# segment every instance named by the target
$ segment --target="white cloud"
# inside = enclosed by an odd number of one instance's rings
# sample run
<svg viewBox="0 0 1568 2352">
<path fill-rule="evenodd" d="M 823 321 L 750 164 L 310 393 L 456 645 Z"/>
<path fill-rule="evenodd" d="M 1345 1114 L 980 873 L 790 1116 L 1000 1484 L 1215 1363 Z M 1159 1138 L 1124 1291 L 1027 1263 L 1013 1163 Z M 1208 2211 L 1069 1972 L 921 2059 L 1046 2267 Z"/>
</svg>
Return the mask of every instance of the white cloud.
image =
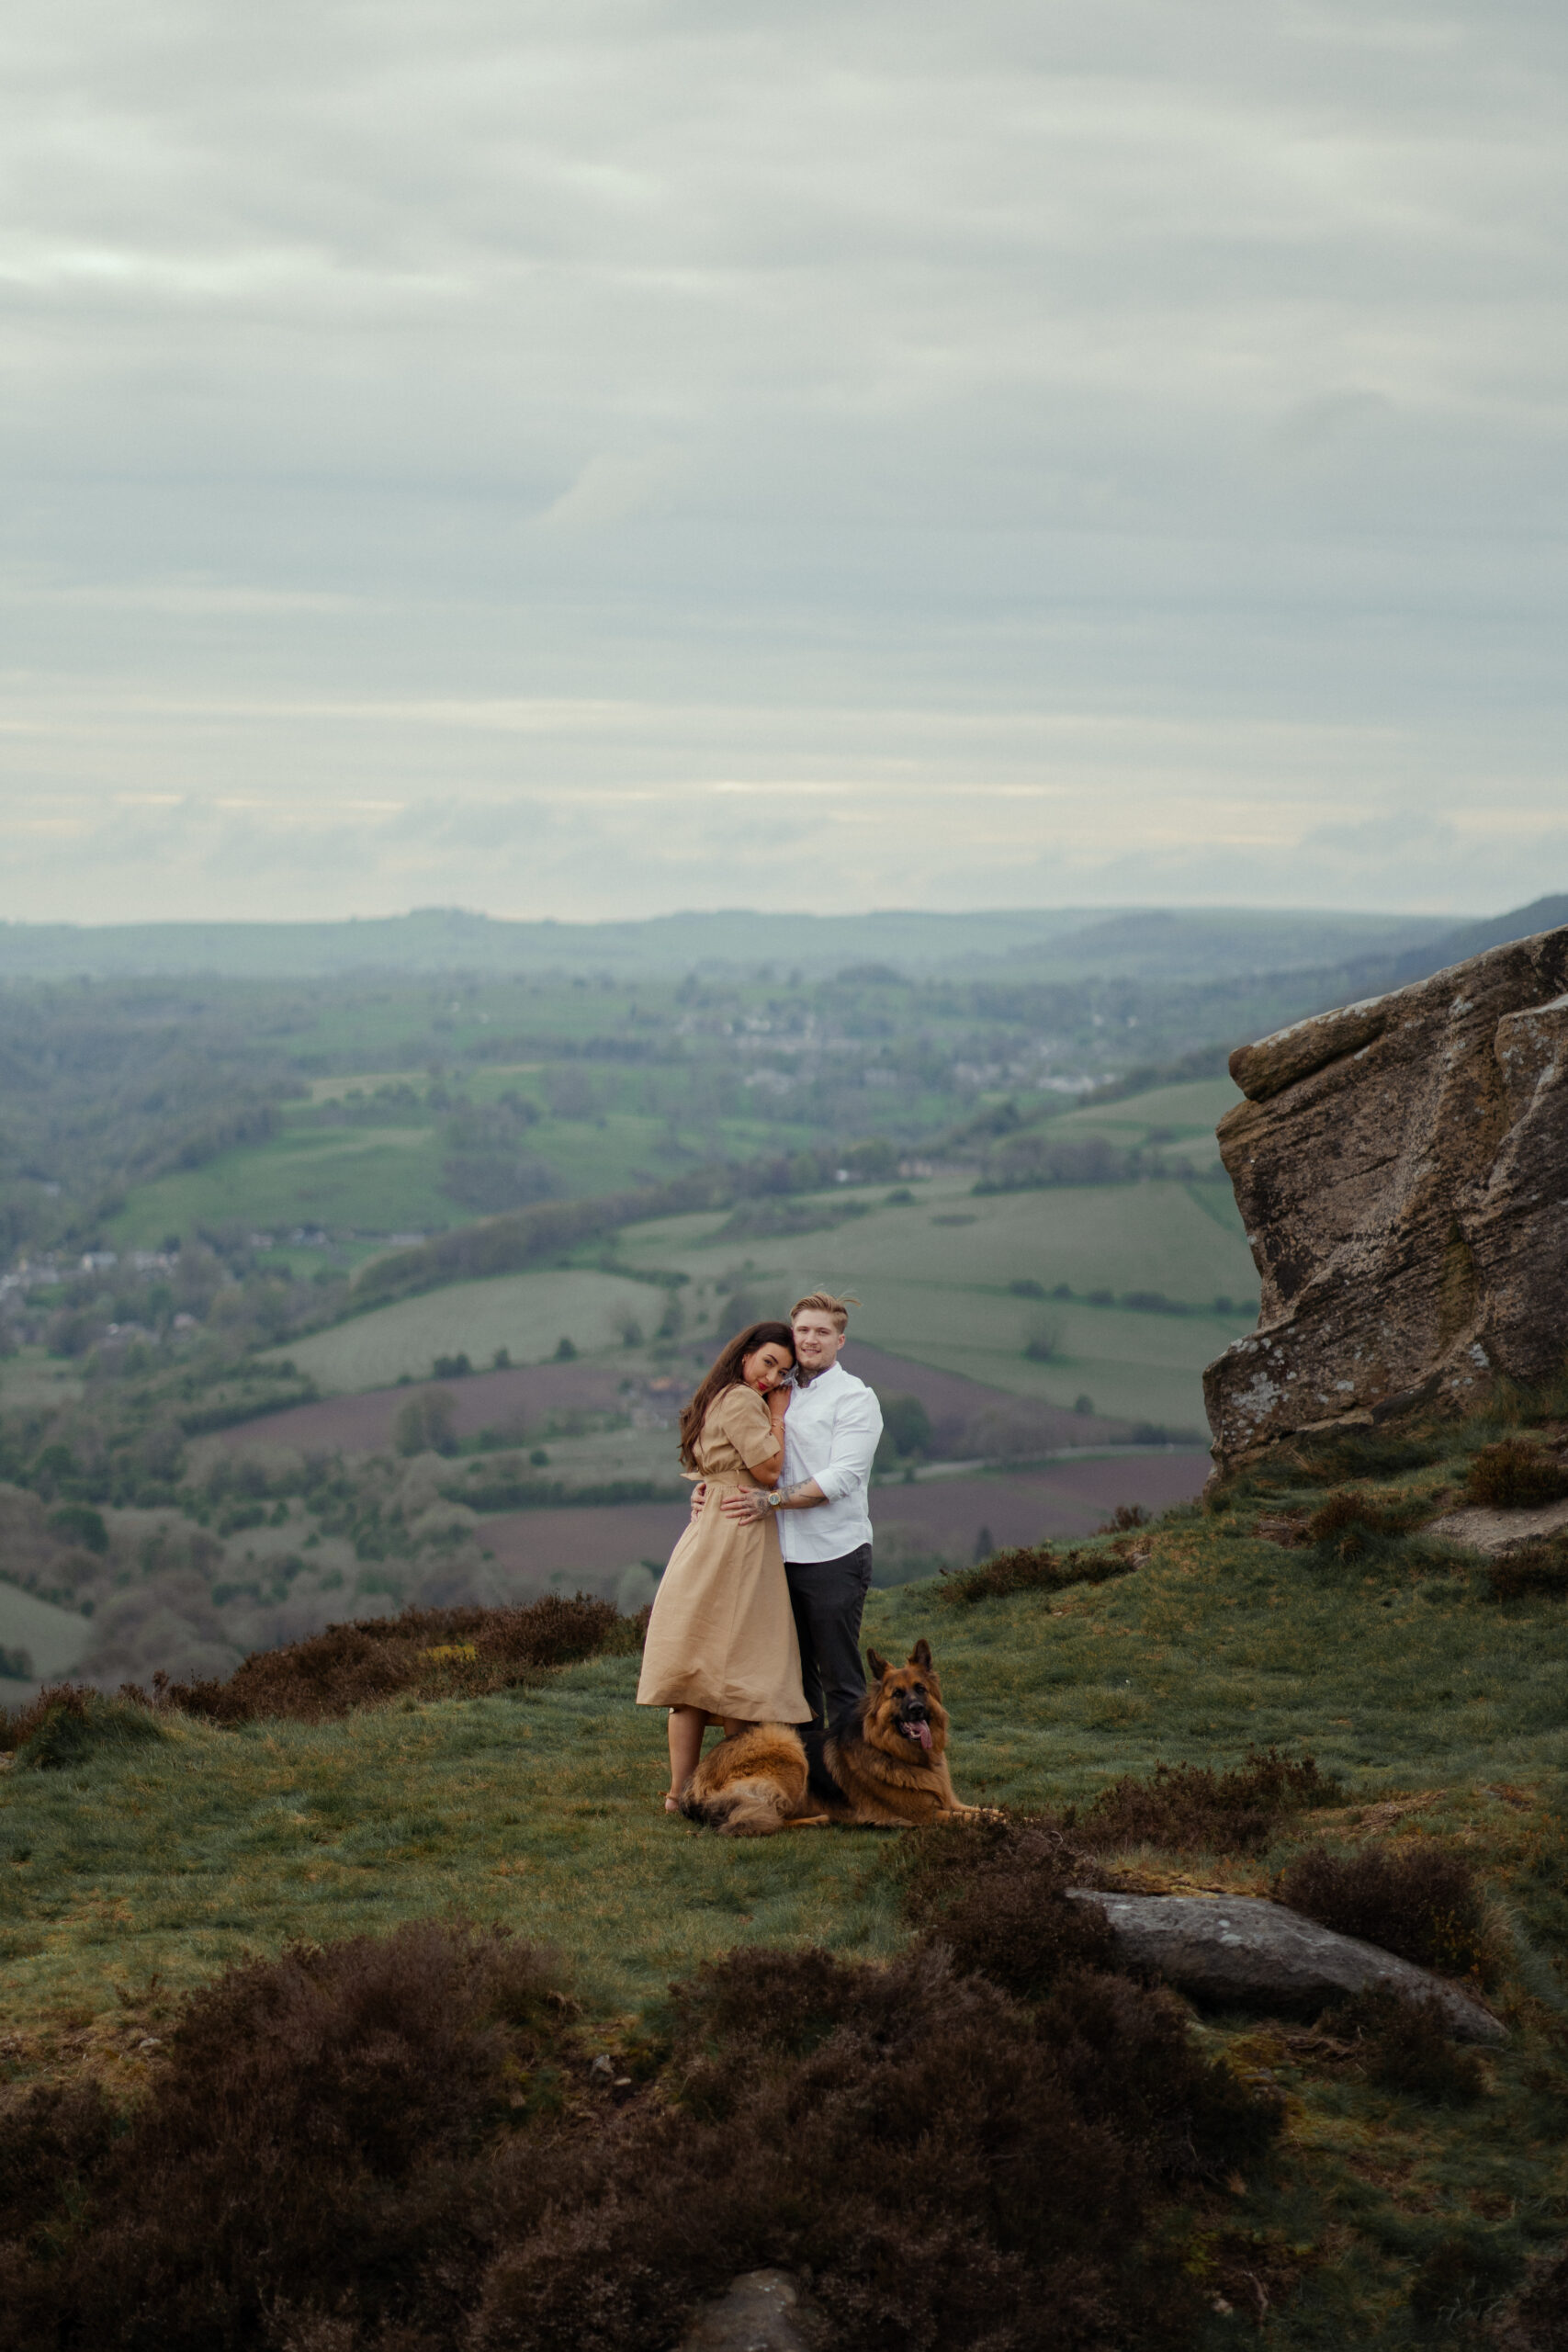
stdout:
<svg viewBox="0 0 1568 2352">
<path fill-rule="evenodd" d="M 1483 906 L 1552 887 L 1562 793 L 1564 43 L 1557 15 L 1517 0 L 1289 0 L 1265 13 L 1236 0 L 1078 0 L 1071 6 L 761 0 L 396 0 L 228 12 L 171 0 L 117 14 L 85 0 L 17 0 L 0 33 L 0 448 L 14 492 L 0 537 L 0 915 L 371 910 L 446 894 L 510 912 L 617 913 L 829 887 L 842 904 L 1113 895 Z M 786 845 L 766 856 L 728 784 L 763 788 Z M 824 887 L 810 860 L 825 806 L 854 854 Z"/>
</svg>

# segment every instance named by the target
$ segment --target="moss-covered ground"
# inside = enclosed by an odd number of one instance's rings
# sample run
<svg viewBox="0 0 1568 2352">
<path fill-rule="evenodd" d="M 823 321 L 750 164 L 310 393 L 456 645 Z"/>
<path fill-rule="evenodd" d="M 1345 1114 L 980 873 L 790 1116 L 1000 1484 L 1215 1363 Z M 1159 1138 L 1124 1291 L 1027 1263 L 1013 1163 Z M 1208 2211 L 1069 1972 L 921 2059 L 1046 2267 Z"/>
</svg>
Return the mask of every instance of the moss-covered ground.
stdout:
<svg viewBox="0 0 1568 2352">
<path fill-rule="evenodd" d="M 873 1593 L 865 1634 L 889 1655 L 931 1637 L 953 1718 L 955 1779 L 964 1796 L 1022 1810 L 1081 1804 L 1113 1777 L 1179 1761 L 1235 1764 L 1254 1746 L 1312 1753 L 1342 1789 L 1335 1805 L 1288 1826 L 1262 1857 L 1140 1853 L 1123 1858 L 1156 1885 L 1267 1891 L 1276 1870 L 1310 1838 L 1444 1838 L 1463 1848 L 1489 1890 L 1500 1958 L 1491 1997 L 1511 2027 L 1478 2103 L 1442 2108 L 1384 2090 L 1298 2025 L 1210 2018 L 1198 2030 L 1285 2092 L 1291 2121 L 1271 2177 L 1236 2185 L 1235 2224 L 1190 2258 L 1214 2264 L 1216 2343 L 1266 2317 L 1276 2343 L 1403 2345 L 1458 2340 L 1533 2256 L 1568 2234 L 1568 1987 L 1561 1966 L 1568 1948 L 1568 1600 L 1495 1600 L 1477 1562 L 1420 1541 L 1375 1544 L 1359 1559 L 1283 1547 L 1258 1533 L 1279 1498 L 1255 1497 L 1217 1516 L 1180 1513 L 1137 1538 L 1142 1564 L 1114 1582 L 956 1607 L 932 1584 Z M 636 1660 L 604 1657 L 515 1692 L 361 1713 L 326 1726 L 273 1721 L 227 1732 L 181 1719 L 67 1770 L 13 1769 L 0 1782 L 6 2062 L 14 2079 L 90 2064 L 133 2092 L 170 2002 L 235 1958 L 433 1914 L 464 1913 L 558 1948 L 607 2043 L 635 2032 L 671 1981 L 734 1945 L 821 1943 L 859 1958 L 888 1955 L 905 1941 L 895 1836 L 814 1830 L 730 1845 L 662 1814 L 662 1718 L 634 1708 Z M 1389 1495 L 1436 1497 L 1456 1468 L 1444 1463 L 1383 1484 Z"/>
</svg>

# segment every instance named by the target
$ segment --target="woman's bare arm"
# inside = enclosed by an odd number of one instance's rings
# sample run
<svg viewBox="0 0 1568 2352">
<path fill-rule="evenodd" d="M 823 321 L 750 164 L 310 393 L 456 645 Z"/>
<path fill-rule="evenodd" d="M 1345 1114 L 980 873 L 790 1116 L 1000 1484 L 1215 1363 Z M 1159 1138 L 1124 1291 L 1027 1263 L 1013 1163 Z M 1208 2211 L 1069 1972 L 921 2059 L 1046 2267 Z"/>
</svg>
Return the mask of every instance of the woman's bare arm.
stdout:
<svg viewBox="0 0 1568 2352">
<path fill-rule="evenodd" d="M 784 1466 L 784 1425 L 788 1408 L 789 1392 L 785 1387 L 772 1390 L 764 1399 L 777 1449 L 776 1460 L 760 1464 L 748 1464 L 750 1475 L 759 1487 L 771 1490 L 777 1488 Z"/>
</svg>

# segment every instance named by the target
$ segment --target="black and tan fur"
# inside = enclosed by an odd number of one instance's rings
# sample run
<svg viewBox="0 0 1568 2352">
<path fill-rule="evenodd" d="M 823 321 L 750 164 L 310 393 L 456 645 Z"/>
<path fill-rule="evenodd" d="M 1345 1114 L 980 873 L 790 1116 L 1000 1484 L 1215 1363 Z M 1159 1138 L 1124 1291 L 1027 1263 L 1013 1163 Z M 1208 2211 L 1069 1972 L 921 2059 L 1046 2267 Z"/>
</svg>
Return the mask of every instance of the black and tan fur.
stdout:
<svg viewBox="0 0 1568 2352">
<path fill-rule="evenodd" d="M 922 1637 L 904 1667 L 894 1668 L 871 1649 L 866 1653 L 873 1684 L 827 1735 L 775 1723 L 757 1724 L 724 1740 L 704 1757 L 682 1792 L 681 1810 L 689 1819 L 731 1836 L 765 1836 L 784 1827 L 815 1822 L 903 1826 L 973 1814 L 954 1795 L 946 1754 L 948 1720 L 929 1645 Z M 917 1735 L 922 1724 L 930 1735 L 929 1748 Z"/>
</svg>

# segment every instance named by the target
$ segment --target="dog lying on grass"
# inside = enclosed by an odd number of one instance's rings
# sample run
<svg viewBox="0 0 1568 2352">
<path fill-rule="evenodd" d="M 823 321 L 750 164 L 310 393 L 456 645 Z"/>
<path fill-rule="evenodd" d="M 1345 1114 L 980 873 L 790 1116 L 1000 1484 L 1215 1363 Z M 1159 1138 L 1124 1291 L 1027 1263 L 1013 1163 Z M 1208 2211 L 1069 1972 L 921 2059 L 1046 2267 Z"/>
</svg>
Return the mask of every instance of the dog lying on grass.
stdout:
<svg viewBox="0 0 1568 2352">
<path fill-rule="evenodd" d="M 725 1739 L 704 1757 L 682 1793 L 681 1811 L 688 1819 L 729 1836 L 764 1836 L 787 1826 L 829 1822 L 855 1826 L 903 1826 L 976 1814 L 954 1795 L 946 1754 L 948 1720 L 929 1645 L 922 1637 L 903 1668 L 891 1667 L 871 1649 L 866 1654 L 872 1682 L 863 1698 L 827 1732 L 773 1723 L 756 1724 Z"/>
</svg>

